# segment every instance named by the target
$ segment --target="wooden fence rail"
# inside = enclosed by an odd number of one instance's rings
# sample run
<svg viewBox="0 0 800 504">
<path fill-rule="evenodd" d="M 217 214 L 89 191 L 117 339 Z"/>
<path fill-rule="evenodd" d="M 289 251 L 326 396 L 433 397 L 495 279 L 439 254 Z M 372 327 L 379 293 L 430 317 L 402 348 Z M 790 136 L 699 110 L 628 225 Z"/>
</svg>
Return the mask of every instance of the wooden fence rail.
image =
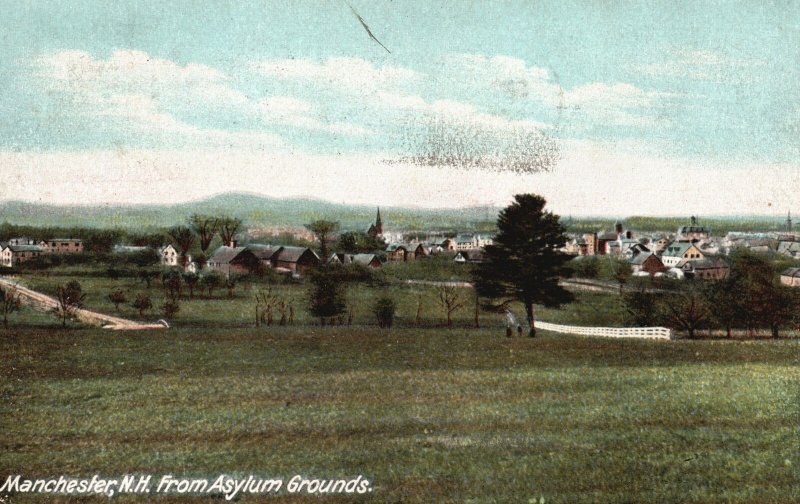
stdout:
<svg viewBox="0 0 800 504">
<path fill-rule="evenodd" d="M 596 336 L 622 338 L 630 338 L 653 339 L 669 340 L 672 336 L 672 330 L 662 327 L 645 327 L 625 328 L 603 327 L 589 327 L 562 325 L 539 321 L 536 321 L 536 327 L 541 329 L 555 332 L 591 336 Z"/>
</svg>

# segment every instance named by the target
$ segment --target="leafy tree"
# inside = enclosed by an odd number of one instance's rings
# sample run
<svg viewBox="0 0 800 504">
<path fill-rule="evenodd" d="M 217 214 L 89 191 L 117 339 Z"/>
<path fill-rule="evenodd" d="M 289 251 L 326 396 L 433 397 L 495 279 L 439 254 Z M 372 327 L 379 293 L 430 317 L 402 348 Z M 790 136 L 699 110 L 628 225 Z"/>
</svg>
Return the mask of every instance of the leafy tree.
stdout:
<svg viewBox="0 0 800 504">
<path fill-rule="evenodd" d="M 187 272 L 183 274 L 183 280 L 189 290 L 189 298 L 193 300 L 194 290 L 197 286 L 199 282 L 200 278 L 195 272 Z"/>
<path fill-rule="evenodd" d="M 208 297 L 213 297 L 213 291 L 224 283 L 224 278 L 219 272 L 215 271 L 211 271 L 201 277 L 200 283 L 208 292 Z"/>
<path fill-rule="evenodd" d="M 546 202 L 543 197 L 531 194 L 523 194 L 514 196 L 514 202 L 500 212 L 497 222 L 498 232 L 494 239 L 494 244 L 486 247 L 486 261 L 476 265 L 473 276 L 478 294 L 484 299 L 499 300 L 499 306 L 505 306 L 513 300 L 520 300 L 525 306 L 531 337 L 536 335 L 534 304 L 555 307 L 574 301 L 574 296 L 558 284 L 560 279 L 571 274 L 565 264 L 572 258 L 559 250 L 566 244 L 565 228 L 559 223 L 558 216 L 544 209 Z"/>
<path fill-rule="evenodd" d="M 190 227 L 184 226 L 173 226 L 168 232 L 172 242 L 179 252 L 181 257 L 181 267 L 186 268 L 188 261 L 188 254 L 195 241 L 195 235 Z"/>
<path fill-rule="evenodd" d="M 615 281 L 619 284 L 619 289 L 620 295 L 623 293 L 624 287 L 628 282 L 632 276 L 632 268 L 630 264 L 626 261 L 618 261 L 615 266 L 614 271 L 614 277 Z"/>
<path fill-rule="evenodd" d="M 642 283 L 638 287 L 636 291 L 628 292 L 622 294 L 622 300 L 626 313 L 626 318 L 629 323 L 635 326 L 642 327 L 648 327 L 660 324 L 660 315 L 659 296 Z"/>
<path fill-rule="evenodd" d="M 0 294 L 2 294 L 2 298 L 0 298 L 0 308 L 2 309 L 3 317 L 3 324 L 6 329 L 9 326 L 8 317 L 10 314 L 19 310 L 21 306 L 20 295 L 16 292 L 16 288 L 0 288 Z"/>
<path fill-rule="evenodd" d="M 230 276 L 226 279 L 225 284 L 225 286 L 227 290 L 228 298 L 229 299 L 233 299 L 234 295 L 234 290 L 236 286 L 237 282 L 237 279 L 232 276 Z"/>
<path fill-rule="evenodd" d="M 116 289 L 109 294 L 108 298 L 114 305 L 116 310 L 119 311 L 119 305 L 127 302 L 127 295 L 124 291 L 120 289 Z"/>
<path fill-rule="evenodd" d="M 139 311 L 140 318 L 144 316 L 144 311 L 152 309 L 152 303 L 151 299 L 149 295 L 145 293 L 138 293 L 134 301 L 132 306 Z"/>
<path fill-rule="evenodd" d="M 361 253 L 366 253 L 384 250 L 386 248 L 386 244 L 382 238 L 378 237 L 373 238 L 366 233 L 358 231 L 349 231 L 339 235 L 336 241 L 337 249 L 343 252 L 352 254 Z"/>
<path fill-rule="evenodd" d="M 379 327 L 384 328 L 389 328 L 393 325 L 396 309 L 396 304 L 392 298 L 384 296 L 377 300 L 373 308 L 373 313 L 375 314 Z"/>
<path fill-rule="evenodd" d="M 343 314 L 346 309 L 345 294 L 344 290 L 345 283 L 336 269 L 324 266 L 311 271 L 310 279 L 312 287 L 310 292 L 309 303 L 309 307 L 311 314 L 319 318 L 324 326 L 324 319 L 328 317 L 333 317 Z"/>
<path fill-rule="evenodd" d="M 600 268 L 598 264 L 598 260 L 597 256 L 585 256 L 581 257 L 578 257 L 570 261 L 569 265 L 576 277 L 593 279 L 598 277 L 600 272 Z"/>
<path fill-rule="evenodd" d="M 176 269 L 169 269 L 162 274 L 162 281 L 167 297 L 175 299 L 179 298 L 182 294 L 182 273 Z"/>
<path fill-rule="evenodd" d="M 695 338 L 697 330 L 707 326 L 712 319 L 712 307 L 706 294 L 702 288 L 695 284 L 690 284 L 684 291 L 667 295 L 662 301 L 664 321 L 670 327 L 686 331 L 690 339 Z"/>
<path fill-rule="evenodd" d="M 452 314 L 459 310 L 465 306 L 465 302 L 461 295 L 457 287 L 450 285 L 445 285 L 439 288 L 439 301 L 445 312 L 447 321 L 447 326 L 452 328 Z"/>
<path fill-rule="evenodd" d="M 180 305 L 178 300 L 173 298 L 169 298 L 165 300 L 165 301 L 162 307 L 164 314 L 165 318 L 171 318 L 175 316 L 180 310 Z"/>
<path fill-rule="evenodd" d="M 800 305 L 794 291 L 789 287 L 778 285 L 773 283 L 761 285 L 758 290 L 757 295 L 751 302 L 755 311 L 755 317 L 761 325 L 768 327 L 773 338 L 778 339 L 780 336 L 779 332 L 781 327 L 790 324 L 796 313 L 800 309 Z"/>
<path fill-rule="evenodd" d="M 159 275 L 159 271 L 148 268 L 141 268 L 138 273 L 138 277 L 141 282 L 146 284 L 146 288 L 149 289 L 153 280 Z"/>
<path fill-rule="evenodd" d="M 144 250 L 133 252 L 125 255 L 125 261 L 130 264 L 140 267 L 147 267 L 157 265 L 160 261 L 160 255 L 155 249 L 149 248 Z"/>
<path fill-rule="evenodd" d="M 334 235 L 338 230 L 340 226 L 339 222 L 321 219 L 305 225 L 305 227 L 313 233 L 320 245 L 321 259 L 324 265 L 328 259 L 328 245 Z"/>
<path fill-rule="evenodd" d="M 87 233 L 74 233 L 75 235 L 87 237 L 85 245 L 85 249 L 90 252 L 97 253 L 109 253 L 113 247 L 119 240 L 121 236 L 121 232 L 114 230 L 103 229 L 101 230 L 94 230 Z"/>
<path fill-rule="evenodd" d="M 57 304 L 56 311 L 62 320 L 62 326 L 66 328 L 66 323 L 67 319 L 74 311 L 82 306 L 86 295 L 82 292 L 82 288 L 79 282 L 72 280 L 64 286 L 59 285 L 56 290 L 56 296 Z"/>
<path fill-rule="evenodd" d="M 718 327 L 725 328 L 728 339 L 732 337 L 732 327 L 739 324 L 745 319 L 748 308 L 746 300 L 742 295 L 740 277 L 731 275 L 724 279 L 713 282 L 709 282 L 707 293 L 709 303 L 713 309 L 711 311 L 712 319 L 711 323 Z"/>
<path fill-rule="evenodd" d="M 223 244 L 227 246 L 232 243 L 236 234 L 243 223 L 241 219 L 232 217 L 221 217 L 218 221 L 218 228 Z"/>
<path fill-rule="evenodd" d="M 207 251 L 217 231 L 219 220 L 216 218 L 204 215 L 194 214 L 189 219 L 191 228 L 199 238 L 199 243 L 200 249 L 204 255 Z"/>
</svg>

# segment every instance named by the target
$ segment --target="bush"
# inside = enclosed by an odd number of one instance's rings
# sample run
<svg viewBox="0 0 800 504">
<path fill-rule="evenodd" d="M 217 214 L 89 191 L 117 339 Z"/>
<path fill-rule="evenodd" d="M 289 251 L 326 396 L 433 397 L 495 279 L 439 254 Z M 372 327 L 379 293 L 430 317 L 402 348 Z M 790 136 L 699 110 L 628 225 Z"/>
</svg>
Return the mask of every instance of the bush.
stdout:
<svg viewBox="0 0 800 504">
<path fill-rule="evenodd" d="M 396 309 L 396 304 L 394 300 L 388 297 L 381 297 L 376 302 L 373 311 L 376 317 L 379 327 L 388 328 L 393 325 Z"/>
<path fill-rule="evenodd" d="M 166 299 L 163 307 L 163 311 L 165 318 L 172 318 L 180 311 L 180 307 L 179 303 L 177 299 Z"/>
<path fill-rule="evenodd" d="M 139 311 L 139 315 L 143 317 L 144 311 L 148 310 L 152 308 L 152 302 L 149 296 L 145 293 L 139 293 L 136 298 L 132 306 Z"/>
</svg>

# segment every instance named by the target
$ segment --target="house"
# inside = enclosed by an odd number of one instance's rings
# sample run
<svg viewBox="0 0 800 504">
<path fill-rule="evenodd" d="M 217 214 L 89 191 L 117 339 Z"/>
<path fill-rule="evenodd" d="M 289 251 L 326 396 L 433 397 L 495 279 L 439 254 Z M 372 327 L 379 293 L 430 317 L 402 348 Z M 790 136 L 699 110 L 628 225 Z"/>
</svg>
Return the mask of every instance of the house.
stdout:
<svg viewBox="0 0 800 504">
<path fill-rule="evenodd" d="M 701 225 L 699 225 L 697 217 L 693 216 L 691 218 L 691 224 L 686 226 L 680 226 L 677 230 L 676 241 L 687 242 L 701 241 L 709 239 L 711 235 L 711 229 Z"/>
<path fill-rule="evenodd" d="M 389 244 L 386 249 L 387 259 L 391 261 L 405 261 L 408 253 L 406 246 L 402 244 Z"/>
<path fill-rule="evenodd" d="M 144 246 L 133 246 L 117 244 L 113 246 L 112 252 L 115 254 L 130 254 L 143 253 L 151 248 Z"/>
<path fill-rule="evenodd" d="M 219 246 L 207 260 L 206 267 L 211 270 L 220 272 L 226 276 L 233 274 L 244 274 L 250 272 L 258 265 L 259 261 L 252 252 L 248 251 L 245 247 L 239 247 Z"/>
<path fill-rule="evenodd" d="M 440 244 L 433 242 L 428 242 L 424 244 L 426 255 L 437 255 L 443 252 L 444 248 Z"/>
<path fill-rule="evenodd" d="M 84 250 L 84 245 L 83 240 L 72 238 L 52 238 L 39 243 L 39 245 L 46 253 L 65 254 L 82 253 Z"/>
<path fill-rule="evenodd" d="M 483 248 L 493 244 L 493 238 L 489 236 L 479 234 L 475 236 L 475 240 L 477 248 Z"/>
<path fill-rule="evenodd" d="M 17 246 L 22 245 L 36 245 L 36 241 L 30 238 L 26 237 L 18 237 L 16 238 L 12 238 L 8 241 L 7 245 L 13 245 Z"/>
<path fill-rule="evenodd" d="M 601 255 L 605 255 L 609 253 L 609 244 L 617 242 L 619 235 L 613 232 L 605 232 L 597 235 L 596 237 L 597 251 L 596 249 L 597 254 Z"/>
<path fill-rule="evenodd" d="M 641 252 L 630 258 L 628 262 L 630 263 L 632 272 L 638 274 L 643 272 L 653 276 L 657 273 L 661 273 L 666 269 L 662 261 L 656 254 L 649 252 Z"/>
<path fill-rule="evenodd" d="M 705 259 L 705 256 L 699 248 L 694 244 L 690 242 L 683 242 L 675 241 L 668 245 L 663 252 L 661 258 L 662 261 L 665 266 L 670 268 L 675 267 L 683 261 L 692 261 Z"/>
<path fill-rule="evenodd" d="M 352 255 L 343 253 L 332 253 L 327 261 L 327 265 L 348 265 L 352 263 Z"/>
<path fill-rule="evenodd" d="M 45 252 L 43 248 L 36 245 L 8 245 L 0 251 L 0 264 L 4 267 L 13 267 L 38 257 L 44 254 Z"/>
<path fill-rule="evenodd" d="M 577 238 L 570 241 L 565 245 L 564 250 L 565 253 L 570 255 L 583 256 L 589 255 L 589 251 L 588 244 L 586 240 L 582 238 Z"/>
<path fill-rule="evenodd" d="M 455 251 L 456 249 L 456 243 L 454 239 L 450 238 L 447 238 L 444 240 L 439 244 L 443 250 L 450 251 Z"/>
<path fill-rule="evenodd" d="M 373 254 L 365 253 L 355 254 L 350 257 L 352 263 L 357 264 L 371 268 L 378 268 L 382 266 L 380 259 L 377 255 Z"/>
<path fill-rule="evenodd" d="M 472 249 L 477 247 L 477 242 L 476 238 L 472 235 L 467 234 L 463 234 L 457 236 L 455 240 L 456 250 L 467 250 Z"/>
<path fill-rule="evenodd" d="M 178 266 L 180 261 L 180 255 L 173 245 L 169 244 L 159 250 L 160 262 L 162 265 L 170 267 L 174 266 Z"/>
<path fill-rule="evenodd" d="M 410 253 L 413 253 L 415 259 L 419 259 L 427 256 L 428 255 L 423 244 L 421 243 L 408 243 L 408 249 Z"/>
<path fill-rule="evenodd" d="M 485 251 L 482 249 L 469 249 L 471 250 L 459 251 L 454 258 L 454 262 L 461 264 L 466 263 L 480 263 L 485 262 L 486 258 Z"/>
<path fill-rule="evenodd" d="M 784 256 L 797 259 L 800 258 L 800 242 L 794 241 L 779 241 L 777 249 L 777 253 Z"/>
<path fill-rule="evenodd" d="M 655 236 L 651 238 L 650 246 L 651 250 L 656 253 L 660 253 L 664 251 L 671 241 L 668 237 L 660 236 Z"/>
<path fill-rule="evenodd" d="M 320 265 L 321 261 L 319 257 L 314 251 L 307 247 L 287 246 L 280 246 L 273 254 L 271 258 L 272 266 L 276 269 L 284 269 L 296 273 L 303 274 Z"/>
<path fill-rule="evenodd" d="M 720 258 L 707 258 L 700 260 L 688 260 L 678 265 L 686 276 L 690 278 L 709 280 L 719 280 L 727 278 L 730 270 L 728 264 Z"/>
<path fill-rule="evenodd" d="M 780 275 L 780 283 L 787 286 L 794 287 L 800 287 L 800 268 L 796 267 L 791 267 L 782 271 Z"/>
<path fill-rule="evenodd" d="M 273 266 L 272 258 L 275 253 L 281 246 L 277 246 L 260 244 L 249 244 L 245 247 L 258 259 L 261 268 L 272 268 Z"/>
</svg>

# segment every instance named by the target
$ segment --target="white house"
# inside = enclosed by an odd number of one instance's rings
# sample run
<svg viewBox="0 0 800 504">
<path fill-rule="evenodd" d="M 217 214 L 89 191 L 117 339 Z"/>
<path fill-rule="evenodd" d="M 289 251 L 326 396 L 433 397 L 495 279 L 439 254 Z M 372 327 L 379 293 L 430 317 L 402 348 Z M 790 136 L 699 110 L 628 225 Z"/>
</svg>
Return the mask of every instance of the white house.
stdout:
<svg viewBox="0 0 800 504">
<path fill-rule="evenodd" d="M 164 247 L 159 250 L 160 260 L 161 264 L 167 266 L 178 266 L 180 262 L 180 255 L 176 249 L 171 244 Z"/>
</svg>

